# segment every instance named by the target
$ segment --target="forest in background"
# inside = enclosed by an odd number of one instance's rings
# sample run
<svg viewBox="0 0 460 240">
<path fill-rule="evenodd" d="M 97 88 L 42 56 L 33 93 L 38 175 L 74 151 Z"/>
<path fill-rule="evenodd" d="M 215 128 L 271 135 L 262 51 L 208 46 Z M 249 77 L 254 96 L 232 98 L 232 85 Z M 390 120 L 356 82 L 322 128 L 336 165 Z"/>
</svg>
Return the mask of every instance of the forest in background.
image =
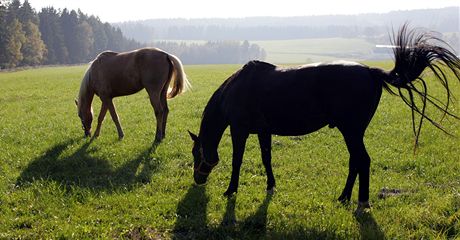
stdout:
<svg viewBox="0 0 460 240">
<path fill-rule="evenodd" d="M 21 0 L 0 0 L 0 69 L 26 66 L 85 63 L 91 61 L 101 52 L 106 50 L 117 51 L 126 51 L 144 47 L 157 47 L 178 56 L 185 64 L 243 63 L 252 59 L 279 61 L 285 61 L 285 57 L 278 59 L 278 55 L 295 55 L 302 63 L 311 57 L 302 55 L 320 54 L 308 48 L 292 49 L 289 39 L 362 39 L 371 44 L 387 44 L 392 27 L 396 29 L 404 22 L 409 21 L 412 26 L 422 27 L 439 32 L 439 36 L 451 45 L 458 54 L 460 50 L 459 7 L 452 7 L 437 9 L 399 11 L 382 14 L 338 15 L 322 16 L 284 17 L 256 17 L 221 19 L 153 19 L 140 21 L 119 23 L 104 23 L 96 16 L 90 16 L 78 10 L 58 9 L 47 7 L 36 12 L 26 0 L 21 5 Z M 362 55 L 354 53 L 346 55 L 349 49 L 338 49 L 334 46 L 335 52 L 327 52 L 327 57 L 334 57 L 358 59 L 379 59 L 387 57 L 384 49 L 374 48 Z M 266 44 L 262 41 L 274 41 L 280 41 L 275 49 L 267 48 L 274 43 Z"/>
<path fill-rule="evenodd" d="M 458 52 L 460 47 L 459 7 L 446 7 L 448 8 L 396 11 L 380 14 L 335 15 L 284 17 L 257 17 L 235 18 L 171 19 L 154 19 L 114 23 L 114 25 L 119 27 L 125 35 L 142 42 L 173 40 L 201 40 L 208 41 L 231 40 L 240 41 L 247 40 L 252 41 L 333 38 L 360 38 L 374 44 L 389 44 L 389 36 L 393 29 L 397 30 L 404 22 L 409 22 L 411 27 L 419 27 L 439 32 L 442 38 L 447 42 Z"/>
<path fill-rule="evenodd" d="M 11 68 L 21 66 L 31 66 L 45 64 L 71 64 L 87 62 L 91 60 L 99 53 L 105 50 L 121 51 L 138 48 L 142 46 L 139 42 L 125 37 L 119 28 L 106 23 L 101 22 L 99 18 L 95 16 L 89 16 L 79 11 L 65 9 L 61 10 L 50 7 L 43 8 L 38 14 L 31 6 L 27 0 L 22 3 L 18 0 L 14 0 L 10 2 L 4 1 L 0 2 L 0 68 Z"/>
<path fill-rule="evenodd" d="M 101 52 L 108 50 L 117 52 L 133 50 L 143 47 L 157 47 L 176 55 L 186 64 L 235 63 L 243 63 L 250 59 L 265 59 L 265 51 L 258 46 L 249 42 L 231 41 L 212 41 L 202 44 L 185 44 L 166 42 L 144 43 L 125 37 L 120 28 L 107 23 L 103 23 L 97 16 L 90 16 L 78 10 L 58 9 L 47 7 L 36 12 L 27 0 L 22 3 L 20 0 L 6 1 L 0 0 L 0 69 L 28 66 L 85 63 L 91 61 Z"/>
</svg>

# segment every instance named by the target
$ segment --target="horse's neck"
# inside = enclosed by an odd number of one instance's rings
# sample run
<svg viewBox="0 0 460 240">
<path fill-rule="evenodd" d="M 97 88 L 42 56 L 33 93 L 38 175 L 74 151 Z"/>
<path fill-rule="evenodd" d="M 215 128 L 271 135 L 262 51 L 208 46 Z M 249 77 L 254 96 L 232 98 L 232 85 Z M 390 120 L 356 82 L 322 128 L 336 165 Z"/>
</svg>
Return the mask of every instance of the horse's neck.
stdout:
<svg viewBox="0 0 460 240">
<path fill-rule="evenodd" d="M 79 95 L 79 99 L 78 99 L 81 111 L 82 110 L 87 110 L 89 111 L 91 109 L 91 105 L 94 97 L 94 92 L 89 89 L 89 87 L 86 87 L 86 88 L 79 90 L 82 91 Z"/>
<path fill-rule="evenodd" d="M 78 97 L 79 107 L 84 109 L 91 108 L 91 104 L 94 96 L 94 92 L 91 86 L 90 81 L 90 77 L 92 68 L 92 64 L 86 71 L 81 83 Z"/>
<path fill-rule="evenodd" d="M 87 108 L 91 108 L 92 101 L 94 97 L 94 93 L 90 92 L 88 93 L 87 93 L 83 99 L 84 99 L 82 103 L 83 103 L 83 107 Z"/>
<path fill-rule="evenodd" d="M 225 130 L 228 125 L 225 121 L 223 117 L 218 109 L 218 106 L 207 106 L 203 117 L 200 129 L 200 139 L 202 143 L 204 154 L 206 159 L 210 159 L 211 161 L 216 160 L 218 161 L 217 149 L 220 141 Z"/>
</svg>

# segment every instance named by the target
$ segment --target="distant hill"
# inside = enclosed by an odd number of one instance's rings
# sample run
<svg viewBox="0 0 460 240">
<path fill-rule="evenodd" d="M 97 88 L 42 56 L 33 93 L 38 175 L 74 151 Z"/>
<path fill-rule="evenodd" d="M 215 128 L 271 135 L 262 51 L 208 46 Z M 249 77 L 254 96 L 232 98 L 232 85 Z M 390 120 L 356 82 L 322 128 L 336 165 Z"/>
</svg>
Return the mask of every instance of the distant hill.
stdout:
<svg viewBox="0 0 460 240">
<path fill-rule="evenodd" d="M 460 47 L 459 7 L 448 7 L 446 8 L 403 11 L 396 11 L 380 14 L 336 15 L 285 17 L 214 18 L 208 19 L 154 19 L 132 22 L 114 23 L 127 36 L 144 43 L 155 46 L 168 46 L 167 42 L 177 43 L 182 42 L 181 46 L 195 44 L 200 41 L 239 41 L 248 40 L 260 47 L 260 51 L 267 61 L 281 63 L 300 63 L 340 59 L 359 60 L 375 60 L 391 58 L 390 50 L 375 47 L 379 44 L 389 44 L 389 35 L 393 29 L 397 30 L 403 23 L 409 22 L 411 27 L 420 27 L 435 31 L 459 53 Z M 176 46 L 169 49 L 175 53 Z"/>
<path fill-rule="evenodd" d="M 258 17 L 236 18 L 178 19 L 154 19 L 130 22 L 114 23 L 127 36 L 142 42 L 148 42 L 171 39 L 178 40 L 280 40 L 315 38 L 343 37 L 348 38 L 362 37 L 376 39 L 386 37 L 392 28 L 397 28 L 408 20 L 412 26 L 422 27 L 443 33 L 459 32 L 459 7 L 446 7 L 448 8 L 401 11 L 397 11 L 381 14 L 335 15 L 287 17 Z"/>
</svg>

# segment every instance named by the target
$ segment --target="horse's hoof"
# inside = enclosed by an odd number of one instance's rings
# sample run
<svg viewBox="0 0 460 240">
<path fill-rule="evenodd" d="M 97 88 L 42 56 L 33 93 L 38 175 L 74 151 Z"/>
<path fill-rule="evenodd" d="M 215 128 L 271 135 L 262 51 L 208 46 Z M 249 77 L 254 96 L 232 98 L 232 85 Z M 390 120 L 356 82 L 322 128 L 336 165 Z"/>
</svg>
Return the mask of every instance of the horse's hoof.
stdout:
<svg viewBox="0 0 460 240">
<path fill-rule="evenodd" d="M 371 210 L 371 206 L 369 202 L 367 201 L 365 202 L 358 202 L 358 205 L 356 210 L 355 211 L 355 215 L 361 215 L 367 213 L 369 213 Z"/>
<path fill-rule="evenodd" d="M 198 187 L 202 187 L 206 185 L 206 181 L 205 183 L 197 184 L 199 183 L 193 183 L 194 186 Z"/>
<path fill-rule="evenodd" d="M 223 195 L 226 197 L 230 198 L 231 197 L 238 192 L 235 190 L 227 190 Z"/>
<path fill-rule="evenodd" d="M 266 193 L 270 195 L 274 195 L 275 191 L 275 187 L 273 187 L 271 188 L 266 190 Z"/>
<path fill-rule="evenodd" d="M 345 206 L 350 204 L 350 198 L 344 196 L 340 196 L 337 200 L 338 201 L 343 205 L 345 205 Z"/>
</svg>

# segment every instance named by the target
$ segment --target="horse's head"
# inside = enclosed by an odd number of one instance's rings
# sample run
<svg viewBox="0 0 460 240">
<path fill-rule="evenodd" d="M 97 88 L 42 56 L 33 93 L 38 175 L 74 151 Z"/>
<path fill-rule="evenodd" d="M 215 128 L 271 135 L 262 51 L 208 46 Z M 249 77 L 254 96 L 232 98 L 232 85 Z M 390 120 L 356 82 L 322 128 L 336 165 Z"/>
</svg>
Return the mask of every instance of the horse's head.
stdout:
<svg viewBox="0 0 460 240">
<path fill-rule="evenodd" d="M 91 135 L 91 128 L 93 117 L 93 111 L 91 106 L 90 105 L 89 109 L 83 109 L 81 105 L 81 103 L 80 105 L 76 99 L 75 102 L 76 106 L 77 104 L 78 114 L 82 124 L 82 128 L 86 137 L 90 137 Z"/>
<path fill-rule="evenodd" d="M 194 143 L 192 150 L 192 152 L 194 160 L 194 180 L 196 184 L 200 185 L 205 184 L 209 175 L 213 168 L 213 167 L 217 165 L 217 161 L 214 163 L 209 162 L 209 160 L 205 159 L 205 156 L 204 156 L 202 143 L 199 137 L 189 131 L 189 133 Z"/>
</svg>

